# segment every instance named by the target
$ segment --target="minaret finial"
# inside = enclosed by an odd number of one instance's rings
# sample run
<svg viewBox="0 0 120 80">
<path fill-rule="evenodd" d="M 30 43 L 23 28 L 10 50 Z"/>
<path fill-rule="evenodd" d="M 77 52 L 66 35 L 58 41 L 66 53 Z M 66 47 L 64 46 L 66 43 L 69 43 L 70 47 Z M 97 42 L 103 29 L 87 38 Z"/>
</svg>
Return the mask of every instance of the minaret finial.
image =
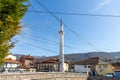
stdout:
<svg viewBox="0 0 120 80">
<path fill-rule="evenodd" d="M 63 31 L 63 23 L 61 18 L 60 27 L 60 31 Z"/>
</svg>

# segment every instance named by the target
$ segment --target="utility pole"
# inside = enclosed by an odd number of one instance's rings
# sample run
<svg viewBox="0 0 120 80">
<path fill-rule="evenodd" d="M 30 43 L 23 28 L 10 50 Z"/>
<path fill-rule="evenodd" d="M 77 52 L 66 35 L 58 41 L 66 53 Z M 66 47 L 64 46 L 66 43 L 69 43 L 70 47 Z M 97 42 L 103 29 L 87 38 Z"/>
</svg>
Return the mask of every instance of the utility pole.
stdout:
<svg viewBox="0 0 120 80">
<path fill-rule="evenodd" d="M 60 36 L 60 42 L 59 55 L 59 72 L 64 72 L 64 37 L 63 24 L 61 19 L 60 28 L 59 34 Z"/>
</svg>

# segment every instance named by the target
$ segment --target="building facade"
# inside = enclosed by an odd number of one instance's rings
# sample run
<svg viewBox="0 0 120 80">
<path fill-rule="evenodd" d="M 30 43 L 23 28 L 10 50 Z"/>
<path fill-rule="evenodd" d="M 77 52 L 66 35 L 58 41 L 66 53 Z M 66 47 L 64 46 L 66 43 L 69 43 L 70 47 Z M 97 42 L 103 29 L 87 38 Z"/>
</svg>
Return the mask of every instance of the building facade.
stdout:
<svg viewBox="0 0 120 80">
<path fill-rule="evenodd" d="M 22 64 L 20 62 L 16 60 L 16 57 L 11 54 L 9 54 L 5 59 L 4 64 L 1 66 L 0 71 L 3 72 L 16 72 L 16 67 L 20 66 Z"/>
<path fill-rule="evenodd" d="M 59 59 L 57 58 L 51 58 L 43 61 L 37 62 L 36 61 L 36 65 L 37 71 L 42 72 L 58 72 L 59 70 Z M 64 70 L 67 71 L 68 71 L 68 67 L 69 67 L 67 62 L 64 62 Z"/>
<path fill-rule="evenodd" d="M 27 55 L 23 55 L 20 57 L 20 61 L 22 64 L 23 65 L 29 68 L 34 68 L 35 66 L 35 58 L 33 56 Z"/>
<path fill-rule="evenodd" d="M 35 58 L 33 56 L 29 55 L 22 55 L 20 58 L 20 63 L 21 61 L 22 65 L 16 68 L 22 70 L 22 72 L 36 72 L 35 65 Z"/>
<path fill-rule="evenodd" d="M 114 62 L 116 63 L 112 63 L 112 67 L 113 66 L 112 68 L 114 69 L 114 72 L 120 72 L 120 62 Z"/>
<path fill-rule="evenodd" d="M 74 64 L 74 71 L 77 72 L 85 73 L 85 72 L 90 74 L 91 75 L 95 76 L 98 75 L 103 75 L 107 73 L 113 73 L 114 72 L 112 64 L 108 62 L 106 62 L 102 60 L 100 60 L 102 59 L 98 57 L 94 57 L 92 58 L 88 58 L 90 59 L 83 60 Z"/>
<path fill-rule="evenodd" d="M 100 75 L 103 75 L 107 73 L 114 73 L 114 69 L 111 63 L 107 62 L 99 62 L 96 66 L 97 73 Z"/>
</svg>

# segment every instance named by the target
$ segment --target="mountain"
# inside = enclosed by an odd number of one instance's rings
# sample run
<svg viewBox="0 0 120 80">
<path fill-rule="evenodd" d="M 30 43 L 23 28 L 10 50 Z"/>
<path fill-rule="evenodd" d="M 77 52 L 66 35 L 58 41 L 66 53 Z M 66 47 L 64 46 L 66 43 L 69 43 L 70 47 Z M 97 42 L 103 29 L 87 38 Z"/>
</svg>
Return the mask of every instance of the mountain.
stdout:
<svg viewBox="0 0 120 80">
<path fill-rule="evenodd" d="M 17 57 L 18 61 L 19 59 L 19 58 L 24 54 L 12 54 Z"/>
<path fill-rule="evenodd" d="M 101 57 L 101 58 L 106 60 L 107 59 L 113 59 L 116 57 L 112 56 L 114 55 L 106 52 L 90 52 L 88 53 L 79 53 L 67 54 L 63 55 L 65 56 L 65 60 L 72 62 L 75 62 L 86 59 L 93 57 Z M 38 61 L 50 58 L 59 57 L 57 56 L 50 56 L 52 57 L 48 57 L 42 58 L 42 57 L 36 60 L 38 60 Z M 116 54 L 117 56 L 117 53 Z"/>
<path fill-rule="evenodd" d="M 111 52 L 110 54 L 115 58 L 120 58 L 120 52 Z"/>
<path fill-rule="evenodd" d="M 77 61 L 84 60 L 84 59 L 87 59 L 92 57 L 100 57 L 104 59 L 114 59 L 114 58 L 120 58 L 120 52 L 89 52 L 89 53 L 73 53 L 73 54 L 65 54 L 65 60 L 71 61 L 70 62 L 77 62 Z M 58 57 L 58 55 L 57 56 L 50 56 L 50 57 L 43 56 L 43 57 L 41 56 L 41 57 L 40 56 L 34 56 L 36 58 L 37 61 L 40 61 L 45 59 L 48 59 L 48 58 Z M 17 57 L 18 60 L 22 56 L 22 54 L 14 54 Z M 32 55 L 33 56 L 33 55 Z"/>
<path fill-rule="evenodd" d="M 100 57 L 106 59 L 113 59 L 114 58 L 110 53 L 104 52 L 91 52 L 87 53 L 82 53 L 70 54 L 66 54 L 65 57 L 66 59 L 72 62 L 75 62 L 86 59 L 93 57 Z"/>
</svg>

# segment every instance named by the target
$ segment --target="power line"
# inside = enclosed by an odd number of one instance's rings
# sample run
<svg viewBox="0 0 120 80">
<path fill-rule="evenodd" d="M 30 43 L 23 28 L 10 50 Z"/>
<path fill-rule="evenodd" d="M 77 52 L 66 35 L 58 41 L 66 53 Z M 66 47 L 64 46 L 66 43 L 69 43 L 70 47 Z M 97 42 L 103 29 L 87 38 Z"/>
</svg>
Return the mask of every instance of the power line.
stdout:
<svg viewBox="0 0 120 80">
<path fill-rule="evenodd" d="M 73 13 L 61 12 L 53 12 L 53 11 L 50 13 L 59 14 L 71 15 L 80 16 L 92 16 L 105 17 L 120 17 L 120 15 L 107 15 L 95 14 L 88 14 L 82 13 L 84 14 L 80 13 Z M 44 11 L 33 11 L 29 10 L 28 12 L 33 12 L 44 13 L 48 13 L 50 12 Z"/>
<path fill-rule="evenodd" d="M 38 36 L 31 34 L 30 38 L 31 37 L 30 39 L 32 39 L 36 41 L 42 42 L 46 44 L 54 45 L 55 46 L 60 44 L 58 42 L 47 39 L 47 40 L 43 37 L 45 39 L 40 38 L 42 39 L 41 41 L 39 37 L 38 39 Z M 71 49 L 75 50 L 74 49 L 79 51 L 81 49 L 75 48 L 65 44 L 65 46 L 64 44 L 65 48 Z M 28 32 L 23 32 L 26 33 Z M 86 49 L 85 51 L 87 51 Z"/>
<path fill-rule="evenodd" d="M 71 47 L 65 44 L 66 49 L 67 48 L 79 50 L 79 49 Z M 34 10 L 35 10 L 38 15 L 39 17 L 40 15 L 32 4 L 29 2 Z M 54 41 L 49 41 L 54 43 L 57 44 L 55 45 L 60 44 Z M 45 20 L 44 21 L 46 24 Z M 42 18 L 42 20 L 43 20 L 43 19 Z"/>
<path fill-rule="evenodd" d="M 33 47 L 38 48 L 45 51 L 51 52 L 57 54 L 55 53 L 59 53 L 58 52 L 45 48 L 38 46 L 32 44 L 24 41 L 19 41 L 21 40 L 13 39 L 15 40 L 23 43 Z"/>
<path fill-rule="evenodd" d="M 51 33 L 55 35 L 54 36 L 57 34 L 52 33 L 50 29 L 48 29 L 48 26 L 37 24 L 36 25 L 32 25 L 32 26 L 36 26 L 40 28 L 38 30 L 44 31 L 43 30 Z M 44 27 L 44 28 L 43 29 L 43 27 Z M 47 28 L 46 29 L 46 27 L 47 27 Z"/>
<path fill-rule="evenodd" d="M 88 44 L 94 48 L 99 51 L 101 51 L 101 50 L 97 48 L 89 41 L 80 36 L 80 35 L 70 28 L 63 22 L 63 24 L 67 29 L 73 33 L 74 33 L 74 36 L 75 34 L 78 38 L 82 39 L 81 38 L 85 40 Z M 57 20 L 60 22 L 61 20 L 55 15 L 45 7 L 42 3 L 37 0 L 34 0 L 42 7 L 50 14 Z"/>
<path fill-rule="evenodd" d="M 47 23 L 41 16 L 38 12 L 35 13 L 39 16 L 40 16 L 41 20 L 48 26 L 46 27 L 50 29 L 48 29 L 57 39 L 59 37 L 55 35 L 57 34 L 51 30 L 52 29 L 48 23 L 47 25 Z M 30 1 L 29 2 L 30 4 L 35 11 L 37 11 L 34 6 L 32 5 Z"/>
<path fill-rule="evenodd" d="M 28 37 L 31 41 L 31 39 L 39 42 L 42 42 L 47 44 L 56 45 L 57 45 L 57 42 L 52 41 L 44 39 L 37 38 L 38 36 L 31 34 L 32 35 Z M 26 33 L 25 31 L 24 33 Z"/>
<path fill-rule="evenodd" d="M 52 43 L 58 44 L 56 41 L 50 40 L 42 36 L 40 36 L 42 37 L 36 36 L 41 34 L 39 34 L 34 32 L 33 34 L 29 34 L 32 36 L 29 36 L 35 38 L 39 40 L 42 39 L 42 41 L 46 41 Z M 30 33 L 24 32 L 22 33 L 28 34 Z M 35 33 L 36 35 L 34 35 Z M 38 37 L 39 37 L 39 38 L 38 39 Z"/>
</svg>

